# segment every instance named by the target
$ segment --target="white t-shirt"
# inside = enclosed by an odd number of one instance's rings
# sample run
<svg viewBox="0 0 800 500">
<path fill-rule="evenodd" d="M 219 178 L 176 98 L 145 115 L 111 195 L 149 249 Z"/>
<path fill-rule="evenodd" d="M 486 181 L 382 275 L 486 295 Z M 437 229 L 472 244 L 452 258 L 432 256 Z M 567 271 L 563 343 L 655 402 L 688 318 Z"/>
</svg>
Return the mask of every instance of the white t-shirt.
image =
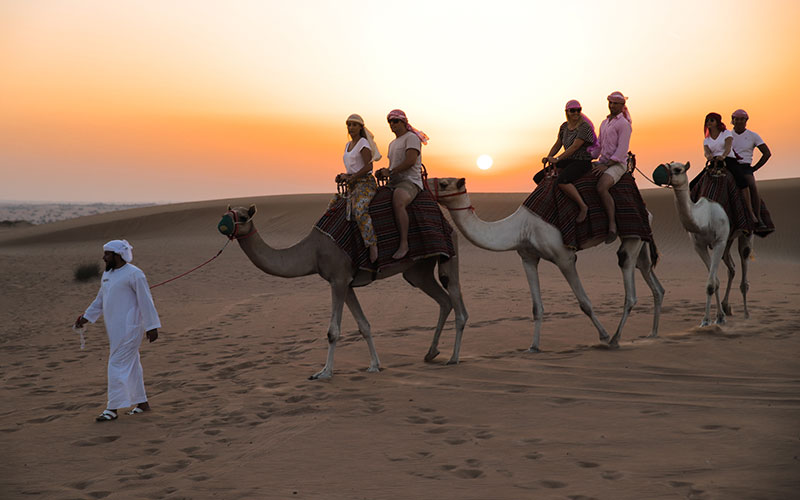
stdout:
<svg viewBox="0 0 800 500">
<path fill-rule="evenodd" d="M 725 148 L 725 141 L 728 137 L 732 137 L 731 130 L 724 130 L 714 139 L 710 136 L 705 138 L 703 142 L 704 146 L 708 146 L 713 156 L 719 156 L 723 155 Z M 733 151 L 733 147 L 727 156 L 735 158 Z"/>
<path fill-rule="evenodd" d="M 348 142 L 345 148 L 343 159 L 346 169 L 346 173 L 351 174 L 355 174 L 365 167 L 365 165 L 361 153 L 362 149 L 366 148 L 370 153 L 371 158 L 371 150 L 367 139 L 362 137 L 358 141 L 352 150 L 348 151 L 348 148 L 352 141 Z"/>
<path fill-rule="evenodd" d="M 756 133 L 750 130 L 746 130 L 741 134 L 737 134 L 734 129 L 732 132 L 733 141 L 732 146 L 732 150 L 742 158 L 737 160 L 741 163 L 751 164 L 752 162 L 754 148 L 759 146 L 765 144 L 761 137 Z"/>
<path fill-rule="evenodd" d="M 407 180 L 418 186 L 420 189 L 424 189 L 422 182 L 421 171 L 421 142 L 417 135 L 409 131 L 392 141 L 389 146 L 388 155 L 390 163 L 389 167 L 391 171 L 394 166 L 402 163 L 405 159 L 407 150 L 411 149 L 415 150 L 419 153 L 415 163 L 411 168 L 397 174 L 391 173 L 393 183 L 399 182 Z"/>
</svg>

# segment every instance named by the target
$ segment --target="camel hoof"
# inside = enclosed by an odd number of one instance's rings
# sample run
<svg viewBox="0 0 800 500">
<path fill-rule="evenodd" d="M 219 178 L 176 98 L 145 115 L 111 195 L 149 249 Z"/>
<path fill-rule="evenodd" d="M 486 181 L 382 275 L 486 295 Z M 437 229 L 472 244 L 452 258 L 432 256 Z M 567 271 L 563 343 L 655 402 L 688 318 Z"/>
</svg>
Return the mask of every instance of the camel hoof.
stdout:
<svg viewBox="0 0 800 500">
<path fill-rule="evenodd" d="M 323 370 L 309 377 L 309 380 L 324 380 L 331 379 L 333 374 L 329 373 L 328 373 Z"/>
<path fill-rule="evenodd" d="M 380 372 L 380 367 L 378 367 L 370 366 L 367 370 L 368 373 L 376 373 Z"/>
<path fill-rule="evenodd" d="M 657 332 L 654 332 L 647 336 L 647 338 L 658 338 L 658 336 Z"/>
<path fill-rule="evenodd" d="M 532 353 L 540 353 L 542 352 L 539 348 L 535 346 L 531 346 L 527 351 L 527 352 Z"/>
<path fill-rule="evenodd" d="M 460 362 L 459 361 L 458 359 L 450 358 L 452 359 L 448 360 L 446 364 L 449 365 L 456 365 Z"/>
<path fill-rule="evenodd" d="M 429 351 L 426 355 L 424 359 L 425 362 L 430 362 L 436 358 L 440 353 L 437 349 L 433 351 Z"/>
</svg>

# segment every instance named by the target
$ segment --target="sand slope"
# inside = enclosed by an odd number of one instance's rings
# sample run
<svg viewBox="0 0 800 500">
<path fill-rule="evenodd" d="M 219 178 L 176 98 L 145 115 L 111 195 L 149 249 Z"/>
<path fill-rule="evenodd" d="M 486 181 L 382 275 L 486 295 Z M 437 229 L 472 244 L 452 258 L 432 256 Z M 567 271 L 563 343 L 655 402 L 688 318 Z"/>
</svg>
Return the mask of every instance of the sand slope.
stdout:
<svg viewBox="0 0 800 500">
<path fill-rule="evenodd" d="M 443 334 L 440 360 L 423 363 L 439 308 L 398 276 L 358 290 L 384 369 L 380 374 L 367 374 L 368 352 L 348 312 L 332 381 L 307 381 L 324 364 L 330 303 L 328 285 L 317 276 L 283 279 L 262 274 L 233 243 L 209 266 L 153 291 L 164 327 L 157 343 L 142 345 L 145 379 L 154 412 L 97 425 L 92 418 L 104 408 L 107 343 L 101 323 L 90 327 L 84 352 L 69 326 L 95 296 L 99 282 L 79 284 L 71 280 L 75 265 L 99 260 L 103 241 L 124 236 L 134 244 L 135 261 L 155 284 L 211 258 L 226 243 L 215 227 L 226 205 L 257 204 L 259 233 L 273 246 L 288 247 L 306 234 L 327 205 L 328 195 L 279 196 L 155 206 L 0 232 L 0 274 L 3 278 L 2 302 L 0 445 L 5 451 L 0 467 L 1 498 L 390 498 L 568 498 L 572 499 L 665 498 L 792 498 L 800 484 L 800 366 L 799 232 L 794 214 L 800 179 L 760 183 L 778 232 L 756 243 L 756 259 L 750 265 L 749 319 L 742 318 L 738 276 L 732 293 L 734 314 L 724 326 L 697 328 L 704 306 L 705 271 L 678 222 L 671 191 L 644 190 L 662 259 L 656 271 L 667 291 L 658 339 L 647 339 L 652 320 L 652 298 L 641 277 L 637 278 L 638 301 L 617 352 L 600 348 L 595 332 L 553 264 L 540 265 L 545 311 L 541 354 L 526 353 L 532 334 L 530 293 L 517 254 L 479 250 L 461 238 L 461 285 L 469 315 L 459 366 L 445 366 L 454 337 L 452 318 Z M 577 265 L 601 321 L 613 332 L 624 300 L 613 244 L 580 252 Z M 495 221 L 513 212 L 527 194 L 475 194 L 471 197 L 480 217 Z"/>
</svg>

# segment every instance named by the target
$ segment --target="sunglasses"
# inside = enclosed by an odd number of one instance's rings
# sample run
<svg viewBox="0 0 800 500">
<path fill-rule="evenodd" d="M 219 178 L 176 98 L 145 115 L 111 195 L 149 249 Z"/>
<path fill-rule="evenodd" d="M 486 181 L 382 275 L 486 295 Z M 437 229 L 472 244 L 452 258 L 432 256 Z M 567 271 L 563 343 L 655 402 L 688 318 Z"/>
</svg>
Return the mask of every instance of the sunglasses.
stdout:
<svg viewBox="0 0 800 500">
<path fill-rule="evenodd" d="M 390 119 L 387 121 L 391 124 L 399 123 L 403 120 L 398 119 L 394 118 L 396 119 Z"/>
<path fill-rule="evenodd" d="M 567 110 L 567 112 L 572 113 L 580 113 L 582 110 L 582 108 L 571 108 Z"/>
</svg>

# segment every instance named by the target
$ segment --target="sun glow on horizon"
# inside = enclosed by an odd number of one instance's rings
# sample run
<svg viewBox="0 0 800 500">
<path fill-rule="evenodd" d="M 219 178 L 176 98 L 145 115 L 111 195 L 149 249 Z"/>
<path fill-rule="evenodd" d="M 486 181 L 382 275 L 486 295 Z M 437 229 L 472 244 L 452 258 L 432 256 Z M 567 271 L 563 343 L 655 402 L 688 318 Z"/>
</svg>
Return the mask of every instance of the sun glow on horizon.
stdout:
<svg viewBox="0 0 800 500">
<path fill-rule="evenodd" d="M 477 158 L 476 163 L 479 169 L 483 170 L 487 170 L 491 168 L 494 162 L 491 156 L 487 154 L 482 154 Z"/>
</svg>

